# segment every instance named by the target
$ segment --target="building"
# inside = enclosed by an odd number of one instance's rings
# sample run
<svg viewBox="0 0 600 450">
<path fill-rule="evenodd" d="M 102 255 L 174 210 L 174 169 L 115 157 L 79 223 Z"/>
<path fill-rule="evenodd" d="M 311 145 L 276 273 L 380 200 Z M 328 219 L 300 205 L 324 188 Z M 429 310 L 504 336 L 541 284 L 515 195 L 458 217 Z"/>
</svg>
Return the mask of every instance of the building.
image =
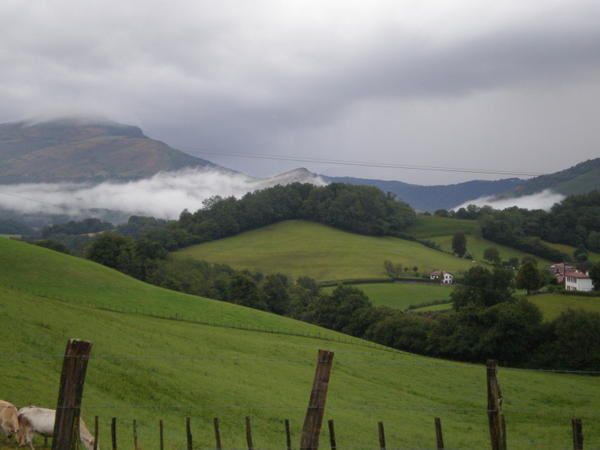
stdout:
<svg viewBox="0 0 600 450">
<path fill-rule="evenodd" d="M 565 277 L 565 290 L 572 291 L 589 292 L 593 290 L 593 284 L 591 279 L 588 274 L 582 272 L 576 271 L 566 272 Z"/>
<path fill-rule="evenodd" d="M 433 271 L 430 275 L 430 279 L 433 280 L 438 281 L 442 284 L 450 285 L 453 284 L 454 276 L 453 274 L 448 272 L 442 271 Z"/>
<path fill-rule="evenodd" d="M 570 272 L 574 272 L 576 271 L 575 267 L 564 263 L 558 263 L 550 265 L 550 270 L 553 275 L 558 283 L 560 284 L 564 283 L 565 279 L 565 273 Z"/>
</svg>

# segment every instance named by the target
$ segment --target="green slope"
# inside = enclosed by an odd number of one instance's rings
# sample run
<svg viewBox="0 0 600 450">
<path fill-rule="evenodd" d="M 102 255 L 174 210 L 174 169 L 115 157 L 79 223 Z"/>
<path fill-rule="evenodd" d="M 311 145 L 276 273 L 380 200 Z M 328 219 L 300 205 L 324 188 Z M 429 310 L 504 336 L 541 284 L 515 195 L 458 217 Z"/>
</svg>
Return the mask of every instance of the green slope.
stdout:
<svg viewBox="0 0 600 450">
<path fill-rule="evenodd" d="M 527 297 L 531 302 L 537 305 L 542 312 L 545 320 L 551 320 L 557 317 L 563 312 L 569 309 L 578 309 L 586 311 L 600 313 L 600 293 L 598 297 L 576 296 L 572 296 L 556 294 L 542 294 L 540 295 L 534 295 Z"/>
<path fill-rule="evenodd" d="M 370 283 L 354 285 L 352 286 L 364 291 L 374 305 L 379 306 L 386 306 L 403 310 L 412 305 L 416 305 L 435 301 L 448 299 L 452 291 L 451 287 L 432 284 L 404 282 L 398 283 Z M 336 287 L 330 287 L 323 289 L 327 292 L 331 292 Z"/>
<path fill-rule="evenodd" d="M 471 262 L 426 247 L 418 243 L 391 237 L 376 237 L 353 234 L 315 223 L 303 221 L 286 221 L 228 238 L 186 248 L 174 253 L 174 257 L 186 257 L 227 264 L 239 269 L 252 269 L 267 273 L 280 272 L 296 276 L 307 275 L 319 280 L 334 280 L 364 278 L 386 278 L 383 268 L 383 261 L 388 259 L 407 267 L 417 266 L 420 272 L 427 272 L 438 269 L 458 272 L 471 268 Z"/>
<path fill-rule="evenodd" d="M 290 333 L 303 332 L 335 339 L 338 334 L 254 310 L 172 292 L 149 286 L 92 263 L 8 239 L 0 239 L 0 355 L 1 397 L 17 404 L 55 405 L 63 346 L 69 337 L 87 338 L 95 343 L 86 381 L 83 414 L 89 423 L 94 415 L 101 416 L 101 446 L 107 449 L 109 417 L 119 418 L 119 449 L 131 446 L 131 420 L 138 419 L 141 446 L 148 449 L 158 445 L 157 419 L 165 420 L 167 449 L 185 448 L 184 417 L 191 417 L 196 448 L 213 447 L 212 417 L 220 417 L 225 448 L 244 448 L 243 417 L 252 416 L 256 448 L 282 448 L 285 443 L 282 419 L 291 419 L 295 446 L 308 398 L 317 348 L 328 348 L 336 352 L 327 407 L 327 418 L 335 418 L 339 446 L 350 450 L 377 446 L 376 421 L 384 421 L 390 448 L 425 448 L 433 445 L 433 417 L 442 416 L 447 446 L 455 448 L 487 448 L 485 370 L 482 366 L 449 362 L 384 350 L 355 340 L 347 343 L 283 334 L 227 328 L 229 322 L 268 327 Z M 599 414 L 600 386 L 596 378 L 521 370 L 502 369 L 499 376 L 502 384 L 511 448 L 566 448 L 570 443 L 569 419 L 572 415 L 584 419 L 587 447 L 600 446 Z M 149 317 L 148 313 L 167 316 L 176 312 L 183 317 L 204 318 L 220 325 L 213 326 Z M 128 309 L 128 313 L 112 312 L 106 309 Z"/>
<path fill-rule="evenodd" d="M 452 235 L 456 232 L 461 231 L 468 235 L 480 235 L 480 230 L 479 223 L 474 220 L 455 219 L 435 216 L 419 215 L 414 225 L 408 228 L 406 233 L 419 238 L 430 238 L 438 236 Z"/>
</svg>

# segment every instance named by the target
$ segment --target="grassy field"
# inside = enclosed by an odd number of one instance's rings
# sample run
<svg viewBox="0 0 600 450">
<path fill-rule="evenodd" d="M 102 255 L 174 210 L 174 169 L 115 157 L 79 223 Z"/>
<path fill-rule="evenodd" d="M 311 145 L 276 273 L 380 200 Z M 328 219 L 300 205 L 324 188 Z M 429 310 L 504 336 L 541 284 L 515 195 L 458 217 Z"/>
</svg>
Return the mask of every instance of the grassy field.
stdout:
<svg viewBox="0 0 600 450">
<path fill-rule="evenodd" d="M 212 417 L 220 417 L 224 448 L 244 448 L 243 417 L 252 416 L 255 446 L 264 449 L 284 447 L 283 418 L 291 419 L 295 444 L 299 439 L 299 429 L 308 400 L 317 348 L 327 348 L 336 352 L 327 407 L 327 417 L 336 419 L 338 445 L 352 450 L 377 446 L 376 420 L 384 420 L 390 448 L 427 448 L 433 444 L 433 416 L 443 417 L 446 444 L 454 448 L 486 448 L 488 444 L 485 408 L 485 370 L 482 366 L 450 362 L 385 350 L 355 339 L 337 343 L 338 334 L 306 324 L 246 308 L 151 287 L 96 264 L 23 243 L 0 238 L 0 375 L 3 381 L 0 396 L 20 406 L 28 404 L 55 405 L 62 352 L 69 336 L 92 340 L 94 345 L 86 383 L 83 413 L 89 423 L 94 415 L 101 416 L 101 443 L 107 449 L 109 417 L 119 417 L 119 448 L 131 446 L 131 421 L 137 418 L 142 448 L 157 446 L 157 419 L 165 420 L 167 449 L 184 448 L 184 417 L 191 417 L 196 448 L 213 447 Z M 600 446 L 599 412 L 600 384 L 595 378 L 502 368 L 499 377 L 503 388 L 511 448 L 566 448 L 570 441 L 569 417 L 583 417 L 588 447 Z M 175 313 L 191 322 L 167 319 Z M 192 320 L 204 320 L 215 325 L 203 325 Z M 248 330 L 232 328 L 242 323 Z"/>
<path fill-rule="evenodd" d="M 452 309 L 452 303 L 448 302 L 450 303 L 444 303 L 426 306 L 421 307 L 417 308 L 411 310 L 411 312 L 438 312 L 447 311 L 451 309 Z"/>
<path fill-rule="evenodd" d="M 556 249 L 573 257 L 574 250 L 575 252 L 575 247 L 569 246 L 570 245 L 551 243 L 544 240 L 544 244 Z M 591 262 L 600 262 L 600 253 L 589 252 L 588 257 Z"/>
<path fill-rule="evenodd" d="M 552 320 L 568 309 L 579 309 L 592 312 L 600 313 L 600 295 L 597 297 L 575 296 L 571 296 L 556 294 L 542 294 L 538 295 L 529 296 L 528 299 L 539 307 L 543 314 L 545 320 Z"/>
<path fill-rule="evenodd" d="M 302 221 L 287 221 L 240 234 L 233 237 L 186 248 L 174 253 L 175 257 L 187 257 L 227 264 L 239 269 L 253 269 L 268 273 L 280 272 L 296 276 L 307 275 L 319 280 L 334 280 L 364 278 L 386 278 L 383 268 L 383 262 L 387 259 L 411 268 L 416 265 L 420 272 L 426 273 L 438 269 L 456 272 L 466 270 L 472 266 L 471 262 L 426 247 L 415 242 L 389 237 L 375 237 L 353 234 L 315 223 Z"/>
<path fill-rule="evenodd" d="M 405 232 L 418 238 L 429 238 L 439 236 L 451 235 L 458 231 L 462 231 L 466 234 L 476 236 L 480 235 L 480 228 L 478 222 L 474 220 L 455 219 L 433 216 L 419 215 L 415 224 Z"/>
<path fill-rule="evenodd" d="M 452 291 L 452 287 L 431 284 L 419 283 L 402 282 L 400 283 L 374 283 L 354 285 L 352 286 L 362 290 L 367 294 L 373 304 L 377 306 L 386 306 L 403 310 L 412 305 L 422 304 L 427 302 L 448 299 Z M 324 288 L 326 292 L 331 292 L 335 287 Z"/>
<path fill-rule="evenodd" d="M 512 248 L 501 245 L 477 236 L 467 236 L 467 250 L 474 258 L 477 262 L 485 262 L 483 255 L 486 248 L 493 247 L 497 248 L 500 254 L 501 260 L 506 260 L 515 257 L 520 260 L 525 256 L 531 257 L 535 258 L 540 266 L 550 265 L 550 261 L 546 260 Z M 432 237 L 431 240 L 439 244 L 444 251 L 452 251 L 452 235 Z"/>
</svg>

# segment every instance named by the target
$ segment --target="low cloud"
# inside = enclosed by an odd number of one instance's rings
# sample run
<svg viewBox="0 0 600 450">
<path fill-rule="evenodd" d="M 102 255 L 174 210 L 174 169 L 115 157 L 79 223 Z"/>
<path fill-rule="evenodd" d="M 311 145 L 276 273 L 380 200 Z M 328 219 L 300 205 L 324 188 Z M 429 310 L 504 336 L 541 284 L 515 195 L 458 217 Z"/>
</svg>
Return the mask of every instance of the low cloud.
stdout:
<svg viewBox="0 0 600 450">
<path fill-rule="evenodd" d="M 133 215 L 146 215 L 167 219 L 177 218 L 184 209 L 192 211 L 201 209 L 205 200 L 216 195 L 240 197 L 247 193 L 279 184 L 283 185 L 298 181 L 321 185 L 326 184 L 321 178 L 301 169 L 270 178 L 259 179 L 240 174 L 225 173 L 213 170 L 187 169 L 176 172 L 163 172 L 149 178 L 125 183 L 107 182 L 98 184 L 48 183 L 32 184 L 0 185 L 0 208 L 25 213 L 66 214 L 76 216 L 86 215 L 94 210 L 101 209 L 118 211 Z"/>
<path fill-rule="evenodd" d="M 536 209 L 549 210 L 554 204 L 562 201 L 566 196 L 551 190 L 545 190 L 535 194 L 520 197 L 508 198 L 499 198 L 491 196 L 478 198 L 467 202 L 455 208 L 458 209 L 472 204 L 480 207 L 485 206 L 491 206 L 492 208 L 501 210 L 516 206 L 520 208 L 529 209 L 531 210 Z"/>
</svg>

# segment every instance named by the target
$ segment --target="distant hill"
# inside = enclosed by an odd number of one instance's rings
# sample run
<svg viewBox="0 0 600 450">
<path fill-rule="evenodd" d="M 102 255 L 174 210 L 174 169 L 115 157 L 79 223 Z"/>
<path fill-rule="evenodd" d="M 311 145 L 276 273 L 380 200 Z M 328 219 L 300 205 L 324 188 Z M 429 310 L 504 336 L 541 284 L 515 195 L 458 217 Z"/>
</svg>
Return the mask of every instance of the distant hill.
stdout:
<svg viewBox="0 0 600 450">
<path fill-rule="evenodd" d="M 584 194 L 594 190 L 600 190 L 600 157 L 594 159 L 585 161 L 565 170 L 546 175 L 539 176 L 531 179 L 509 190 L 506 194 L 519 196 L 533 194 L 548 189 L 552 190 L 565 195 L 569 195 Z"/>
<path fill-rule="evenodd" d="M 438 209 L 449 209 L 471 200 L 486 196 L 494 196 L 523 185 L 527 181 L 516 178 L 498 180 L 494 181 L 476 180 L 456 184 L 427 186 L 405 183 L 400 181 L 356 178 L 350 177 L 323 177 L 325 181 L 375 186 L 386 192 L 391 192 L 417 210 L 428 211 L 432 212 Z"/>
<path fill-rule="evenodd" d="M 162 171 L 171 171 L 189 167 L 217 167 L 212 163 L 172 148 L 164 143 L 147 137 L 140 128 L 113 122 L 103 122 L 73 119 L 63 119 L 38 123 L 21 122 L 0 124 L 0 184 L 28 182 L 97 182 L 107 180 L 128 180 L 144 178 Z"/>
<path fill-rule="evenodd" d="M 321 177 L 326 181 L 375 186 L 386 192 L 392 192 L 400 199 L 408 203 L 415 209 L 432 212 L 438 209 L 449 209 L 482 197 L 511 197 L 528 195 L 540 192 L 548 189 L 565 195 L 583 194 L 591 191 L 600 189 L 600 157 L 592 160 L 585 161 L 565 170 L 525 180 L 516 178 L 503 179 L 494 181 L 476 180 L 448 185 L 439 185 L 429 186 L 410 184 L 399 181 L 355 178 L 351 177 Z"/>
</svg>

